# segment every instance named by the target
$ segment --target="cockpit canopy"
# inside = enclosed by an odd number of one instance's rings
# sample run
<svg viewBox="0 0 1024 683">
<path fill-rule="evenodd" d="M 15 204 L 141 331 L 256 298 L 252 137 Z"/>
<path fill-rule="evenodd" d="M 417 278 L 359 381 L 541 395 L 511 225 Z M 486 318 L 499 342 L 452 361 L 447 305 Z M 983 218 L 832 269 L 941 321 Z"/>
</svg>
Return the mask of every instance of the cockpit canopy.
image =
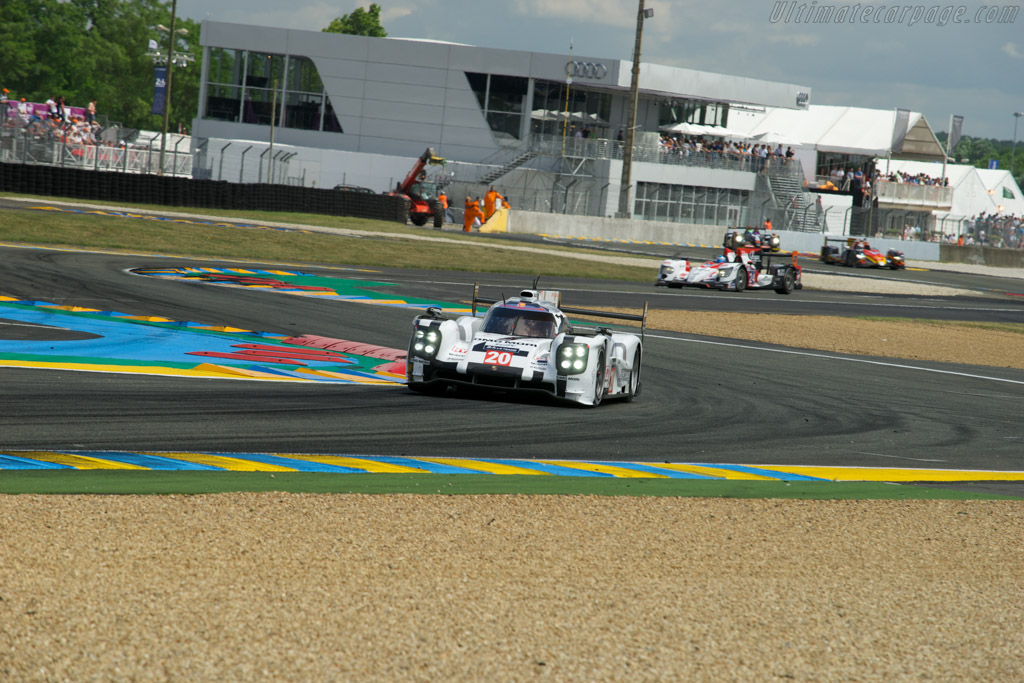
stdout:
<svg viewBox="0 0 1024 683">
<path fill-rule="evenodd" d="M 559 322 L 553 314 L 545 310 L 533 307 L 527 308 L 519 308 L 512 306 L 501 305 L 492 307 L 485 317 L 482 332 L 521 337 L 546 338 L 553 338 L 559 333 Z"/>
</svg>

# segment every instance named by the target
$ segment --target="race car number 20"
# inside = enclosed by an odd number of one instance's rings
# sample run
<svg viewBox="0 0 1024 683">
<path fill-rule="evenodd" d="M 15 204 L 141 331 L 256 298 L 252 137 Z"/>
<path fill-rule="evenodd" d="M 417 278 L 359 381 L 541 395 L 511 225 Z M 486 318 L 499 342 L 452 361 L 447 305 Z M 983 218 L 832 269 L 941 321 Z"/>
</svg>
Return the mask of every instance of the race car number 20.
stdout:
<svg viewBox="0 0 1024 683">
<path fill-rule="evenodd" d="M 508 366 L 512 363 L 513 354 L 506 351 L 489 350 L 485 352 L 484 363 L 503 366 Z"/>
</svg>

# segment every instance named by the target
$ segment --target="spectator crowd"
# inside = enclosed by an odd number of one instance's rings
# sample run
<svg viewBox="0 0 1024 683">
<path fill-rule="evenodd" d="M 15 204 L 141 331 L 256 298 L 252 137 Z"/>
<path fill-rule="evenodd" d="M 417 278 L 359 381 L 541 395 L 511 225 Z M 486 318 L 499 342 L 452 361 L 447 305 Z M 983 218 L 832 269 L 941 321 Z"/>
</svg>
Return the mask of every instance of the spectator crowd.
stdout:
<svg viewBox="0 0 1024 683">
<path fill-rule="evenodd" d="M 99 145 L 101 127 L 96 118 L 96 100 L 91 101 L 87 107 L 78 108 L 66 106 L 64 96 L 54 96 L 47 99 L 45 103 L 26 102 L 26 98 L 15 99 L 11 97 L 8 89 L 4 88 L 0 94 L 0 129 L 5 135 L 12 134 L 25 135 L 37 140 L 52 140 L 81 145 Z"/>
<path fill-rule="evenodd" d="M 659 150 L 662 154 L 675 156 L 696 160 L 710 160 L 729 159 L 739 162 L 740 168 L 744 170 L 765 171 L 769 166 L 790 163 L 795 154 L 791 146 L 785 149 L 780 145 L 772 146 L 766 143 L 751 144 L 738 141 L 719 138 L 688 137 L 675 135 L 662 135 L 659 142 Z"/>
</svg>

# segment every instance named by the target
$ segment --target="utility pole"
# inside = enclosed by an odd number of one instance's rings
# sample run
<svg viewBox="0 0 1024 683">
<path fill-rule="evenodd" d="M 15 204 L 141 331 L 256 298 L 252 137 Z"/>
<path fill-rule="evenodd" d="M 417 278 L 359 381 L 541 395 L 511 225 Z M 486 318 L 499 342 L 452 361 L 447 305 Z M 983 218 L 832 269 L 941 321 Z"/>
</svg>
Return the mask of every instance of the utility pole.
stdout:
<svg viewBox="0 0 1024 683">
<path fill-rule="evenodd" d="M 1015 149 L 1017 138 L 1017 124 L 1020 117 L 1024 116 L 1024 112 L 1016 112 L 1013 114 L 1014 118 L 1014 130 L 1013 143 L 1011 151 L 1011 157 L 1010 172 L 1011 178 L 1015 179 L 1014 170 Z"/>
<path fill-rule="evenodd" d="M 630 218 L 632 214 L 630 203 L 630 195 L 632 168 L 632 160 L 635 137 L 639 82 L 642 36 L 644 20 L 653 16 L 653 9 L 644 9 L 644 0 L 639 0 L 634 51 L 633 56 L 629 108 L 624 143 L 622 173 L 619 198 L 619 209 L 617 217 L 622 218 Z"/>
<path fill-rule="evenodd" d="M 167 132 L 168 132 L 171 103 L 173 65 L 174 61 L 174 50 L 176 39 L 175 27 L 176 17 L 176 0 L 172 0 L 172 12 L 168 36 L 166 87 L 163 116 L 161 143 L 158 174 L 163 175 Z"/>
</svg>

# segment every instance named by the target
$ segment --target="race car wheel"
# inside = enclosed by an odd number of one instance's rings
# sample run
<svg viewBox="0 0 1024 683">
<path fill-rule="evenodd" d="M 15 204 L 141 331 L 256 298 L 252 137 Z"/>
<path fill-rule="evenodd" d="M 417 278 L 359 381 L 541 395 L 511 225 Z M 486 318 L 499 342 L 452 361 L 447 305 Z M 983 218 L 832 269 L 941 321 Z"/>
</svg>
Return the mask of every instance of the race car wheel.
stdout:
<svg viewBox="0 0 1024 683">
<path fill-rule="evenodd" d="M 853 251 L 847 251 L 845 256 L 844 265 L 851 268 L 855 266 L 855 256 Z"/>
<path fill-rule="evenodd" d="M 634 355 L 632 367 L 629 378 L 629 382 L 625 399 L 626 402 L 631 402 L 640 392 L 641 350 L 637 349 Z"/>
<path fill-rule="evenodd" d="M 775 289 L 776 293 L 787 295 L 791 293 L 795 285 L 795 275 L 792 268 L 787 268 L 781 277 Z"/>
<path fill-rule="evenodd" d="M 745 290 L 747 282 L 747 273 L 746 268 L 740 267 L 737 272 L 736 276 L 735 287 L 735 292 L 742 292 Z"/>
<path fill-rule="evenodd" d="M 596 368 L 594 393 L 593 402 L 591 407 L 595 407 L 599 406 L 604 396 L 605 390 L 605 353 L 603 347 L 598 353 Z"/>
</svg>

